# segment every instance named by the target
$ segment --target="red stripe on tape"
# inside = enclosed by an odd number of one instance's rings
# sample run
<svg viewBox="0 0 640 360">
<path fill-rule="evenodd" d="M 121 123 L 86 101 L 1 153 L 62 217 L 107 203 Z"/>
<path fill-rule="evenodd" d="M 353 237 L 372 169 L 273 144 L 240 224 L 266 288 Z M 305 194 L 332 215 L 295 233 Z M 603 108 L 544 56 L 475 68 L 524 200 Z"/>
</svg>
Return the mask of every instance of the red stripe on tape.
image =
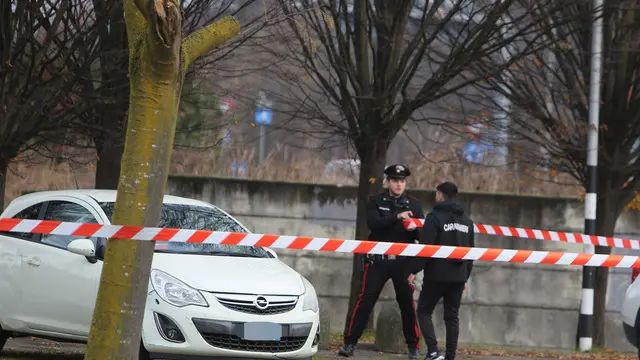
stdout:
<svg viewBox="0 0 640 360">
<path fill-rule="evenodd" d="M 32 229 L 32 232 L 44 234 L 49 234 L 62 223 L 58 221 L 48 221 L 44 220 L 46 221 L 42 221 L 36 226 Z"/>
<path fill-rule="evenodd" d="M 196 230 L 187 240 L 187 242 L 192 243 L 202 243 L 211 235 L 211 231 L 201 230 Z"/>
<path fill-rule="evenodd" d="M 456 247 L 452 252 L 450 256 L 454 257 L 455 258 L 461 258 L 467 255 L 471 249 L 472 248 L 466 247 Z"/>
<path fill-rule="evenodd" d="M 527 234 L 527 237 L 531 238 L 535 238 L 535 234 L 532 229 L 524 229 L 526 234 Z"/>
<path fill-rule="evenodd" d="M 480 260 L 489 261 L 493 261 L 502 253 L 502 249 L 498 249 L 490 248 L 485 251 L 478 259 Z"/>
<path fill-rule="evenodd" d="M 112 238 L 117 239 L 131 239 L 143 229 L 143 227 L 133 226 L 122 226 L 112 237 Z"/>
<path fill-rule="evenodd" d="M 179 229 L 167 228 L 162 228 L 153 238 L 154 241 L 168 241 L 174 237 L 179 231 Z"/>
<path fill-rule="evenodd" d="M 575 240 L 576 238 L 576 243 L 580 243 L 583 244 L 584 242 L 581 234 L 576 233 L 575 235 L 574 233 Z"/>
<path fill-rule="evenodd" d="M 368 241 L 361 241 L 359 245 L 352 251 L 355 253 L 369 253 L 377 244 L 376 242 Z"/>
<path fill-rule="evenodd" d="M 335 252 L 344 242 L 344 240 L 340 239 L 330 239 L 319 249 L 322 251 L 328 251 Z"/>
<path fill-rule="evenodd" d="M 568 237 L 567 239 L 566 233 L 562 232 L 558 232 L 557 235 L 558 233 L 559 240 L 566 242 L 568 242 Z"/>
<path fill-rule="evenodd" d="M 559 252 L 549 252 L 541 261 L 541 263 L 546 264 L 555 264 L 560 260 L 563 255 L 563 253 Z"/>
<path fill-rule="evenodd" d="M 3 218 L 5 219 L 0 219 L 0 231 L 10 231 L 22 221 L 22 219 L 8 218 Z"/>
<path fill-rule="evenodd" d="M 518 250 L 514 256 L 510 261 L 515 262 L 525 262 L 530 256 L 533 252 L 534 251 L 528 250 Z"/>
<path fill-rule="evenodd" d="M 80 236 L 89 238 L 90 237 L 94 236 L 94 234 L 100 230 L 103 226 L 99 224 L 82 224 L 71 234 L 74 236 Z"/>
<path fill-rule="evenodd" d="M 600 266 L 610 267 L 614 267 L 618 265 L 623 259 L 623 257 L 619 255 L 608 255 L 606 259 Z"/>
<path fill-rule="evenodd" d="M 475 224 L 478 229 L 480 233 L 487 233 L 487 231 L 484 225 L 482 224 Z"/>
<path fill-rule="evenodd" d="M 264 247 L 268 247 L 272 246 L 279 237 L 278 235 L 264 235 L 257 241 L 255 246 Z"/>
<path fill-rule="evenodd" d="M 393 243 L 390 247 L 385 253 L 385 254 L 390 255 L 398 255 L 400 254 L 407 248 L 408 244 L 398 243 Z"/>
<path fill-rule="evenodd" d="M 423 256 L 430 257 L 434 255 L 440 248 L 439 246 L 429 245 L 425 245 L 424 248 L 417 253 L 417 256 Z"/>
<path fill-rule="evenodd" d="M 310 237 L 296 237 L 292 243 L 288 246 L 288 248 L 299 249 L 303 249 L 314 239 Z"/>
<path fill-rule="evenodd" d="M 225 239 L 221 241 L 221 244 L 230 245 L 237 245 L 248 235 L 244 233 L 230 233 Z"/>
<path fill-rule="evenodd" d="M 571 262 L 571 264 L 576 265 L 584 265 L 593 257 L 589 254 L 578 254 L 576 258 Z"/>
</svg>

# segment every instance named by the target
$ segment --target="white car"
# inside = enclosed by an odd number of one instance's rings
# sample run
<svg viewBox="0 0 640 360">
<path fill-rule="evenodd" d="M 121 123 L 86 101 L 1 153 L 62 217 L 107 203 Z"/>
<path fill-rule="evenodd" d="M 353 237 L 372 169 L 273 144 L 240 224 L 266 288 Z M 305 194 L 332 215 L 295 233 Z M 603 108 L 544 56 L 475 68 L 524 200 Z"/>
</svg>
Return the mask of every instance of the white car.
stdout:
<svg viewBox="0 0 640 360">
<path fill-rule="evenodd" d="M 318 301 L 314 287 L 303 277 L 281 261 L 272 250 L 259 247 L 158 242 L 154 254 L 142 330 L 141 359 L 159 358 L 252 358 L 309 359 L 316 354 L 320 334 Z M 3 232 L 0 237 L 0 351 L 8 337 L 29 335 L 46 338 L 87 342 L 100 279 L 106 238 L 82 239 L 78 237 L 29 233 Z M 117 192 L 105 190 L 38 191 L 13 200 L 0 217 L 87 223 L 110 224 Z M 227 213 L 210 204 L 190 199 L 165 195 L 160 227 L 195 229 L 249 233 L 247 229 Z"/>
<path fill-rule="evenodd" d="M 632 271 L 632 281 L 626 292 L 623 302 L 621 313 L 623 317 L 623 330 L 628 341 L 638 349 L 638 356 L 640 359 L 640 280 L 638 280 L 638 276 L 640 273 L 640 269 L 633 268 Z"/>
</svg>

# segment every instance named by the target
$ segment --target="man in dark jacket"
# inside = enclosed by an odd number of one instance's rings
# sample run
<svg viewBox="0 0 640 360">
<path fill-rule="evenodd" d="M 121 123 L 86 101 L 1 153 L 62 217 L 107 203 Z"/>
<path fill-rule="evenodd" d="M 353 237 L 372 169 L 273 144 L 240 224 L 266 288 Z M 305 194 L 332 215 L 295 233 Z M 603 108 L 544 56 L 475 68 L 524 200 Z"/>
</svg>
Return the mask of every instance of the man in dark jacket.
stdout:
<svg viewBox="0 0 640 360">
<path fill-rule="evenodd" d="M 472 260 L 428 258 L 416 257 L 412 259 L 411 274 L 408 279 L 413 284 L 415 274 L 424 269 L 424 276 L 423 285 L 418 302 L 418 321 L 428 348 L 425 360 L 455 360 L 459 330 L 459 311 L 462 295 L 472 270 L 473 264 Z M 474 222 L 466 216 L 463 209 L 455 200 L 458 190 L 456 184 L 445 182 L 438 185 L 436 193 L 436 204 L 431 212 L 426 217 L 420 235 L 420 244 L 474 247 Z M 446 348 L 445 357 L 441 356 L 438 349 L 432 317 L 433 311 L 440 298 L 443 298 L 444 318 L 446 330 Z"/>
<path fill-rule="evenodd" d="M 408 348 L 409 358 L 416 359 L 420 357 L 419 350 L 419 333 L 417 325 L 413 298 L 414 288 L 412 283 L 407 282 L 407 277 L 411 270 L 410 265 L 411 258 L 368 254 L 365 265 L 362 291 L 356 303 L 349 323 L 344 335 L 344 346 L 339 350 L 338 355 L 349 357 L 354 355 L 354 348 L 367 325 L 371 312 L 387 280 L 392 279 L 396 295 L 396 299 L 401 311 L 404 335 Z M 388 188 L 379 194 L 370 197 L 367 207 L 367 225 L 371 231 L 368 239 L 374 241 L 409 243 L 415 243 L 418 237 L 418 232 L 414 230 L 406 230 L 403 223 L 403 219 L 418 218 L 424 218 L 422 207 L 416 199 L 405 194 L 406 179 L 410 174 L 410 170 L 405 166 L 397 164 L 387 167 L 384 172 L 387 176 Z"/>
</svg>

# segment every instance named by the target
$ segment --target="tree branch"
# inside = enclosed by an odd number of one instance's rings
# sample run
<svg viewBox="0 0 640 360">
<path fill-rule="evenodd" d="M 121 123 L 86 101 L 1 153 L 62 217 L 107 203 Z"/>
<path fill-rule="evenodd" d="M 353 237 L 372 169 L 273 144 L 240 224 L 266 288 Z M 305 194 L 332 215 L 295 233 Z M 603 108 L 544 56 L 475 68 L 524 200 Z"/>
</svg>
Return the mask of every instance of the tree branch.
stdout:
<svg viewBox="0 0 640 360">
<path fill-rule="evenodd" d="M 237 35 L 240 31 L 240 23 L 234 18 L 229 16 L 221 19 L 211 24 L 196 31 L 190 35 L 183 41 L 182 48 L 185 68 L 202 56 L 212 50 L 222 45 L 227 41 Z"/>
</svg>

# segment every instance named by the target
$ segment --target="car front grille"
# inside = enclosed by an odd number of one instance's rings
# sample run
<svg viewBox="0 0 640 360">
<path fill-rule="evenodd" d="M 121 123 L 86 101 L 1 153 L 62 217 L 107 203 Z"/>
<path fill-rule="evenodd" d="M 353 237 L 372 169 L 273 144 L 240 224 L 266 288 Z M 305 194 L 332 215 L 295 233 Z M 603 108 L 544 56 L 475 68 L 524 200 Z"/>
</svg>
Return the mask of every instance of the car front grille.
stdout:
<svg viewBox="0 0 640 360">
<path fill-rule="evenodd" d="M 279 341 L 259 341 L 245 340 L 235 335 L 231 335 L 207 333 L 200 333 L 206 342 L 215 347 L 224 349 L 254 352 L 263 352 L 276 353 L 296 351 L 303 347 L 307 339 L 306 337 L 284 337 Z"/>
<path fill-rule="evenodd" d="M 203 339 L 210 345 L 217 348 L 258 353 L 280 353 L 297 351 L 305 345 L 306 341 L 313 337 L 311 331 L 314 323 L 296 323 L 280 324 L 282 332 L 278 340 L 254 340 L 245 339 L 244 330 L 247 323 L 198 318 L 192 318 L 193 323 Z"/>
<path fill-rule="evenodd" d="M 264 309 L 260 309 L 255 306 L 252 302 L 245 303 L 241 303 L 234 301 L 226 301 L 223 299 L 218 299 L 221 304 L 230 309 L 241 312 L 245 313 L 261 315 L 267 315 L 280 314 L 285 313 L 294 309 L 297 303 L 282 303 L 270 304 L 268 308 Z"/>
<path fill-rule="evenodd" d="M 297 296 L 268 296 L 236 294 L 214 294 L 219 303 L 229 309 L 240 312 L 257 315 L 269 315 L 282 314 L 291 311 L 296 307 L 298 298 Z M 268 305 L 264 308 L 256 306 L 255 301 L 257 297 L 262 297 L 268 301 Z"/>
</svg>

